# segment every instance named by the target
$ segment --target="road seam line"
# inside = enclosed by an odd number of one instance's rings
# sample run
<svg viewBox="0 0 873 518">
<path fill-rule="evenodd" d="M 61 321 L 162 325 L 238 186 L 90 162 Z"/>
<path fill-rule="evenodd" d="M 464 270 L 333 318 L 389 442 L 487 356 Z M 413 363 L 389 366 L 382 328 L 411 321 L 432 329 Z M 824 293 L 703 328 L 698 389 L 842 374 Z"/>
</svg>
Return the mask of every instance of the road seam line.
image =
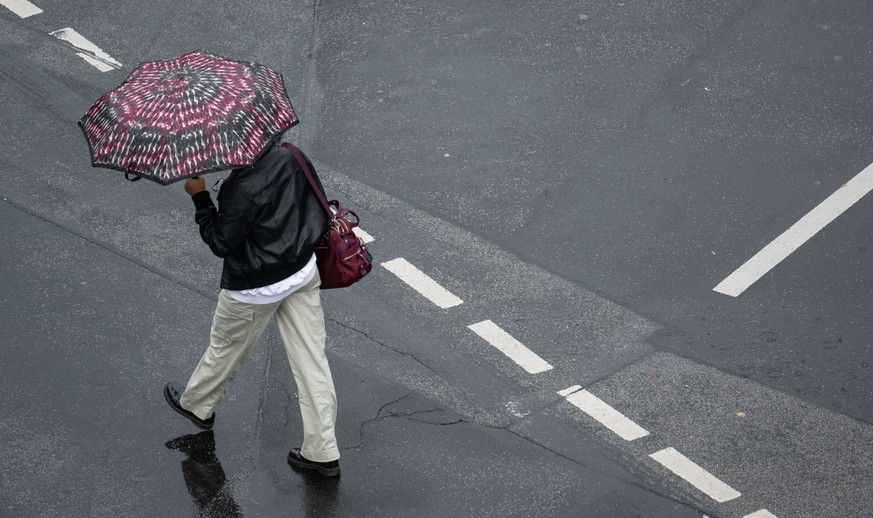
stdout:
<svg viewBox="0 0 873 518">
<path fill-rule="evenodd" d="M 183 287 L 213 302 L 217 302 L 217 295 L 203 291 L 195 285 L 159 268 L 148 263 L 143 260 L 128 253 L 107 241 L 101 241 L 94 237 L 90 237 L 47 216 L 29 209 L 3 196 L 3 202 L 28 215 L 38 219 L 86 242 L 137 265 L 154 274 L 170 282 Z"/>
<path fill-rule="evenodd" d="M 543 359 L 490 320 L 486 320 L 466 327 L 474 332 L 531 374 L 536 374 L 550 370 L 554 367 Z"/>
<path fill-rule="evenodd" d="M 577 392 L 583 388 L 579 385 L 575 385 L 569 388 L 556 392 L 563 397 L 569 396 L 571 394 Z"/>
<path fill-rule="evenodd" d="M 106 72 L 121 68 L 122 64 L 114 59 L 97 46 L 91 42 L 72 28 L 64 28 L 48 33 L 53 36 L 84 52 L 78 52 L 77 55 L 102 72 Z"/>
<path fill-rule="evenodd" d="M 740 497 L 741 493 L 737 491 L 673 448 L 669 447 L 654 453 L 650 457 L 687 482 L 717 502 L 722 503 Z"/>
<path fill-rule="evenodd" d="M 650 435 L 648 431 L 593 394 L 586 390 L 576 390 L 566 394 L 566 400 L 593 418 L 625 440 L 632 441 Z M 571 389 L 567 389 L 558 393 L 563 395 Z"/>
</svg>

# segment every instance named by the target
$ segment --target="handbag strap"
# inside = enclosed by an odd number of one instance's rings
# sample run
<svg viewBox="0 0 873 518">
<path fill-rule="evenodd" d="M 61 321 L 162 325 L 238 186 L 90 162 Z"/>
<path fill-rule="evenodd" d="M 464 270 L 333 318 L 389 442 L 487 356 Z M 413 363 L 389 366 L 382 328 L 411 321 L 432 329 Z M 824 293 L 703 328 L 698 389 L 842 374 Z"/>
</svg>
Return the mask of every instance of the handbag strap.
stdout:
<svg viewBox="0 0 873 518">
<path fill-rule="evenodd" d="M 322 191 L 318 186 L 314 179 L 306 161 L 299 149 L 286 141 L 280 145 L 292 154 L 305 174 L 311 186 L 328 216 L 329 217 L 333 217 L 333 213 L 330 209 L 329 205 Z"/>
</svg>

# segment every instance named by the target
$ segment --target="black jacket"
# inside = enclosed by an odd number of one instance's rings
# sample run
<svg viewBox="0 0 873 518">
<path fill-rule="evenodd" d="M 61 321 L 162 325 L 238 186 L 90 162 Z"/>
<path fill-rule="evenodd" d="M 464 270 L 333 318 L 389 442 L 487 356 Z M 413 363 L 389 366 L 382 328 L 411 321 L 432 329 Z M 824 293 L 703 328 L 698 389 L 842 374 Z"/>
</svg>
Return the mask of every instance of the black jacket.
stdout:
<svg viewBox="0 0 873 518">
<path fill-rule="evenodd" d="M 214 205 L 208 191 L 199 193 L 192 198 L 196 208 L 195 219 L 200 228 L 201 237 L 215 255 L 224 259 L 220 288 L 235 290 L 249 289 L 269 285 L 288 277 L 302 268 L 310 259 L 316 244 L 326 233 L 328 225 L 326 214 L 304 173 L 290 152 L 277 145 L 270 149 L 250 167 L 235 169 L 222 184 L 218 197 L 218 210 Z M 320 188 L 321 183 L 307 157 L 307 163 Z"/>
</svg>

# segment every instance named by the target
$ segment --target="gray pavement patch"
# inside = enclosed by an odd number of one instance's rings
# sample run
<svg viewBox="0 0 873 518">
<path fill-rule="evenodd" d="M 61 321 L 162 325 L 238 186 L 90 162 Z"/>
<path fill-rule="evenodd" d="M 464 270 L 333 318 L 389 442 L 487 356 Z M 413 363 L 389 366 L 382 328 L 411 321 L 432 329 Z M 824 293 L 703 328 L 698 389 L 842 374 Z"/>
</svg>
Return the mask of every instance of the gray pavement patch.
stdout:
<svg viewBox="0 0 873 518">
<path fill-rule="evenodd" d="M 359 213 L 367 231 L 377 238 L 370 246 L 378 262 L 403 256 L 465 301 L 462 305 L 442 310 L 379 267 L 358 285 L 336 294 L 326 290 L 323 295 L 331 317 L 348 328 L 332 345 L 333 352 L 399 381 L 477 422 L 505 427 L 520 416 L 557 399 L 556 392 L 575 382 L 592 383 L 653 352 L 645 341 L 657 325 L 590 291 L 562 280 L 523 261 L 479 237 L 353 179 L 316 159 L 316 164 L 331 196 L 336 194 Z M 530 374 L 466 327 L 489 318 L 556 368 L 546 373 Z M 391 357 L 385 351 L 392 351 L 407 358 Z M 397 367 L 419 363 L 410 370 Z M 359 336 L 347 333 L 353 329 Z"/>
<path fill-rule="evenodd" d="M 843 415 L 813 406 L 747 379 L 739 378 L 670 354 L 659 353 L 587 388 L 653 433 L 653 441 L 623 445 L 607 433 L 596 432 L 608 441 L 642 456 L 667 446 L 673 446 L 742 493 L 743 497 L 718 507 L 727 516 L 739 516 L 765 507 L 777 516 L 863 516 L 870 509 L 873 486 L 873 459 L 869 446 L 873 441 L 873 426 Z M 588 421 L 586 417 L 576 416 L 580 423 Z"/>
</svg>

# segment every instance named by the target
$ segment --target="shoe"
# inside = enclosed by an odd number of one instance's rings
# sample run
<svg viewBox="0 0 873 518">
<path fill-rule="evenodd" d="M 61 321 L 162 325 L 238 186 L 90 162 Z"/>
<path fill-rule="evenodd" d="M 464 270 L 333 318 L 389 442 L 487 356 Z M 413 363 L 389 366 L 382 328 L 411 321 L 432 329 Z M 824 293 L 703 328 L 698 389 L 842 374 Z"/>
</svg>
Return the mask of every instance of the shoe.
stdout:
<svg viewBox="0 0 873 518">
<path fill-rule="evenodd" d="M 327 477 L 337 477 L 340 473 L 340 468 L 337 460 L 326 462 L 319 462 L 311 461 L 303 457 L 300 452 L 300 449 L 294 448 L 288 453 L 288 463 L 293 466 L 302 469 L 314 470 Z"/>
<path fill-rule="evenodd" d="M 169 405 L 178 413 L 189 419 L 197 427 L 204 430 L 209 430 L 213 428 L 215 415 L 214 413 L 206 420 L 201 419 L 189 411 L 183 408 L 179 402 L 181 395 L 181 393 L 173 382 L 165 384 L 164 391 L 164 396 Z"/>
</svg>

